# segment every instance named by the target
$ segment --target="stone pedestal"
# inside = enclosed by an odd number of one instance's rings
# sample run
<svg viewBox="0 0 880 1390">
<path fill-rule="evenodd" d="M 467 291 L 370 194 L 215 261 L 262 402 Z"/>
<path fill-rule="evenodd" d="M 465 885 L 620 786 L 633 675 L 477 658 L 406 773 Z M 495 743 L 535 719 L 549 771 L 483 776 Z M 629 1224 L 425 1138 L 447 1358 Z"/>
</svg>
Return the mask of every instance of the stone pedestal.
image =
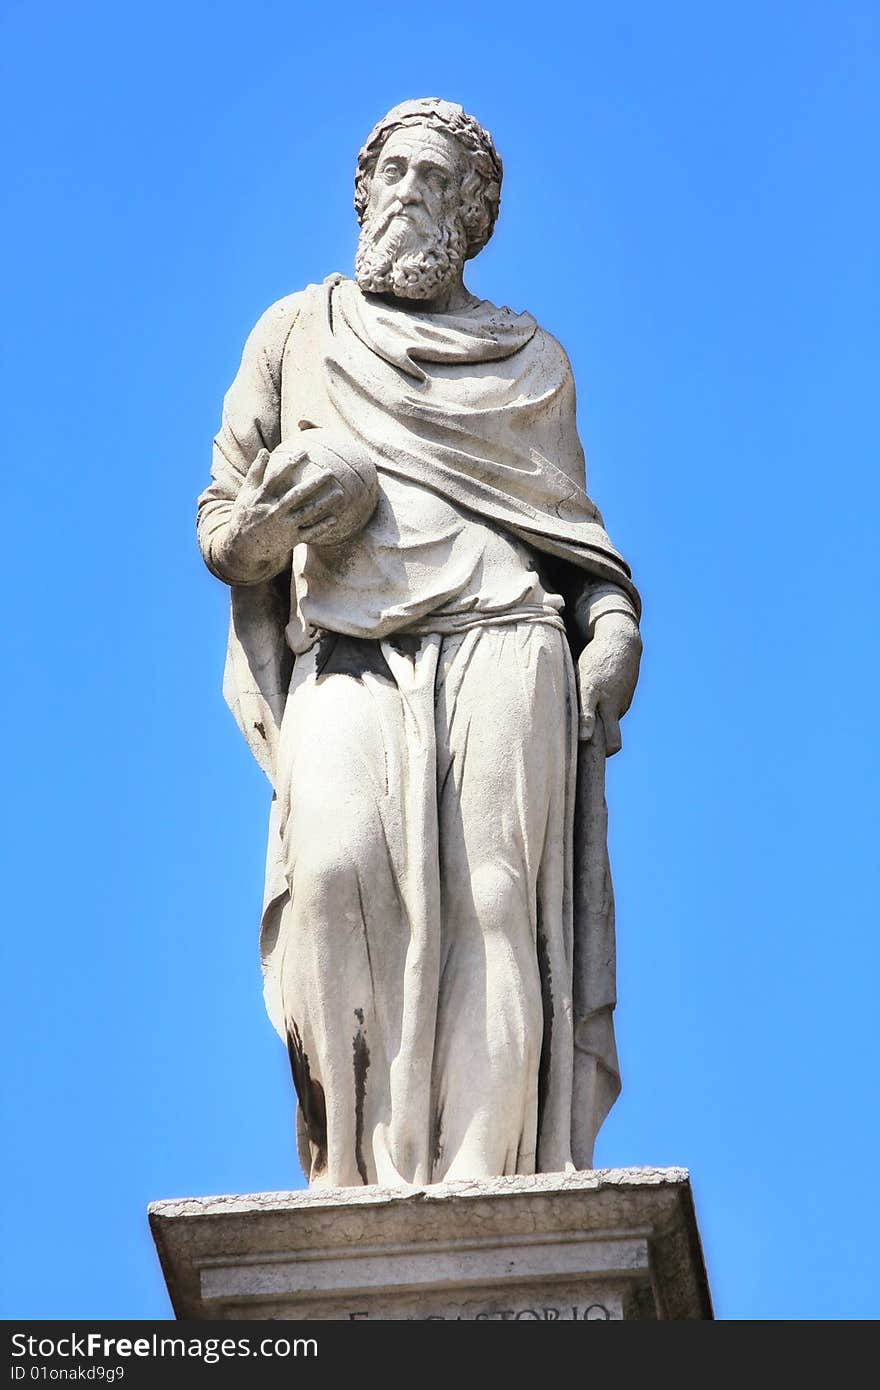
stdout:
<svg viewBox="0 0 880 1390">
<path fill-rule="evenodd" d="M 187 1319 L 581 1320 L 606 1319 L 710 1319 L 713 1315 L 687 1171 L 680 1169 L 624 1169 L 505 1178 L 393 1190 L 369 1187 L 162 1201 L 150 1205 L 150 1221 L 175 1313 Z"/>
</svg>

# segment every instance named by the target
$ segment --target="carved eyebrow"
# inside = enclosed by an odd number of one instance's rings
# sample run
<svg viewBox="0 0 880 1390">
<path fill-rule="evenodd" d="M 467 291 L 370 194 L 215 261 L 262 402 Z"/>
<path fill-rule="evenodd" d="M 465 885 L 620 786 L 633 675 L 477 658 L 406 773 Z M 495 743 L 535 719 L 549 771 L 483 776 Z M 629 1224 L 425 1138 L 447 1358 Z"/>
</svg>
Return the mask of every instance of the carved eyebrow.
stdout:
<svg viewBox="0 0 880 1390">
<path fill-rule="evenodd" d="M 404 162 L 408 164 L 416 163 L 420 168 L 438 172 L 447 175 L 454 173 L 454 163 L 451 159 L 444 163 L 438 157 L 431 155 L 419 156 L 417 153 L 414 157 L 401 153 L 391 153 L 381 155 L 377 167 L 383 167 L 388 164 Z"/>
</svg>

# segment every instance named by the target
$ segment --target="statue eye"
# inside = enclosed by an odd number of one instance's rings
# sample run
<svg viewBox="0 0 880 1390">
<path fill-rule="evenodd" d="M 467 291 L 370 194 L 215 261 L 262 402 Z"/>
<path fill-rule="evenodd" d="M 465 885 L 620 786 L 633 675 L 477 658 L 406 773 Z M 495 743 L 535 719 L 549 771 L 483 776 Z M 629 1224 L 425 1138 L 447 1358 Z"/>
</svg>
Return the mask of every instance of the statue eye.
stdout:
<svg viewBox="0 0 880 1390">
<path fill-rule="evenodd" d="M 441 193 L 445 192 L 448 187 L 448 180 L 446 176 L 437 170 L 431 172 L 429 179 L 430 186 L 434 192 Z"/>
<path fill-rule="evenodd" d="M 398 181 L 401 176 L 401 167 L 397 162 L 391 161 L 383 166 L 382 172 L 382 176 L 385 182 L 389 184 Z"/>
</svg>

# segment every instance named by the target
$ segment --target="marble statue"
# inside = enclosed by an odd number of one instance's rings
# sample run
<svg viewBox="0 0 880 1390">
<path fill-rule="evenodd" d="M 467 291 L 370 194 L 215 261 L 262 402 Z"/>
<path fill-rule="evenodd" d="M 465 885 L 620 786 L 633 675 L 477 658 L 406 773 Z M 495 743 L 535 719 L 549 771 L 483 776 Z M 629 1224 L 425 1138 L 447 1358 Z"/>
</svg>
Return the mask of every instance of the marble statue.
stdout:
<svg viewBox="0 0 880 1390">
<path fill-rule="evenodd" d="M 490 134 L 459 106 L 432 97 L 397 105 L 373 130 L 358 157 L 354 201 L 361 228 L 353 279 L 337 274 L 277 301 L 256 323 L 225 401 L 209 486 L 199 501 L 199 542 L 208 568 L 230 587 L 232 611 L 224 691 L 241 729 L 274 787 L 261 940 L 267 1009 L 289 1052 L 298 1101 L 298 1148 L 311 1184 L 389 1186 L 590 1168 L 595 1134 L 620 1089 L 611 1011 L 615 1003 L 614 919 L 606 846 L 604 763 L 620 746 L 619 722 L 632 700 L 641 652 L 638 593 L 587 492 L 571 368 L 563 348 L 528 315 L 475 298 L 464 286 L 463 267 L 493 235 L 503 169 Z"/>
</svg>

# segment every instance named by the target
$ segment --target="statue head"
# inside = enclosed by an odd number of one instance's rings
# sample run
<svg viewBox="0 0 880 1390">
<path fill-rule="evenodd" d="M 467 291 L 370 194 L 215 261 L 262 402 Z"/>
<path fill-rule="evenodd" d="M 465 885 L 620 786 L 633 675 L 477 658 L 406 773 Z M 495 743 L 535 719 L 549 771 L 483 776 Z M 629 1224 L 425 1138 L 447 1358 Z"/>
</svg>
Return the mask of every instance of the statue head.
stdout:
<svg viewBox="0 0 880 1390">
<path fill-rule="evenodd" d="M 355 206 L 361 227 L 355 270 L 361 290 L 415 299 L 432 299 L 459 278 L 465 261 L 477 255 L 492 235 L 499 208 L 502 166 L 490 134 L 458 105 L 433 97 L 398 104 L 375 126 L 359 154 L 355 182 Z"/>
</svg>

